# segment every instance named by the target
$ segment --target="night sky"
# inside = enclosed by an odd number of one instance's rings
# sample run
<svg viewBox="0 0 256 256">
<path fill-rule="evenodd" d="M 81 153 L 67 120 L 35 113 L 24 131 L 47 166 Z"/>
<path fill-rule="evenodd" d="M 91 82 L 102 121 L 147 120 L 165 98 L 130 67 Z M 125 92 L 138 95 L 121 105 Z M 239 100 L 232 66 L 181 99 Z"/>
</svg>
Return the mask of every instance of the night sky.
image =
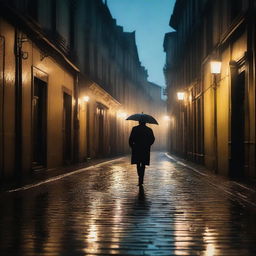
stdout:
<svg viewBox="0 0 256 256">
<path fill-rule="evenodd" d="M 117 24 L 123 26 L 125 31 L 130 32 L 136 30 L 136 40 L 138 48 L 139 56 L 143 66 L 148 70 L 149 77 L 149 81 L 156 83 L 164 87 L 165 83 L 163 72 L 163 67 L 165 63 L 165 55 L 163 51 L 163 44 L 164 34 L 173 30 L 169 26 L 169 22 L 175 0 L 108 0 L 107 2 L 113 17 L 117 20 Z"/>
</svg>

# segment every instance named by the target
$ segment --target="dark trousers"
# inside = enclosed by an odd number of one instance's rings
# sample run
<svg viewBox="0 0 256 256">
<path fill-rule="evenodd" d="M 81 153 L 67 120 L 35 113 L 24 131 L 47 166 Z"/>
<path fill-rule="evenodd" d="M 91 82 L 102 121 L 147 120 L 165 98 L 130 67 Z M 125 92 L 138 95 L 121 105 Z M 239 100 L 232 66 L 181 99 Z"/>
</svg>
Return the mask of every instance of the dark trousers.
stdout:
<svg viewBox="0 0 256 256">
<path fill-rule="evenodd" d="M 145 169 L 145 165 L 141 163 L 138 163 L 137 166 L 137 173 L 139 177 L 139 185 L 142 185 L 143 184 Z"/>
</svg>

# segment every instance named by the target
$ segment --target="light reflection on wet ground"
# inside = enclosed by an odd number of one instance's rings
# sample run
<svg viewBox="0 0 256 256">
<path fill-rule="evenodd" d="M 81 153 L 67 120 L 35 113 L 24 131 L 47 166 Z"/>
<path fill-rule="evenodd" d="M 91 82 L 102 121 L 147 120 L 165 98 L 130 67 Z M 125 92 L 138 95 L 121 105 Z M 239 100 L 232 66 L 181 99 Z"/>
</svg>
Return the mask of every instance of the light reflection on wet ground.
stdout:
<svg viewBox="0 0 256 256">
<path fill-rule="evenodd" d="M 1 196 L 0 207 L 0 255 L 6 256 L 13 255 L 29 256 L 42 255 L 48 256 L 108 255 L 202 255 L 206 256 L 221 255 L 256 255 L 256 210 L 240 203 L 222 191 L 206 183 L 197 175 L 190 170 L 171 162 L 163 154 L 153 153 L 152 158 L 152 165 L 146 169 L 146 173 L 144 189 L 136 186 L 137 182 L 135 167 L 130 165 L 128 158 L 90 170 L 22 192 L 6 193 Z"/>
</svg>

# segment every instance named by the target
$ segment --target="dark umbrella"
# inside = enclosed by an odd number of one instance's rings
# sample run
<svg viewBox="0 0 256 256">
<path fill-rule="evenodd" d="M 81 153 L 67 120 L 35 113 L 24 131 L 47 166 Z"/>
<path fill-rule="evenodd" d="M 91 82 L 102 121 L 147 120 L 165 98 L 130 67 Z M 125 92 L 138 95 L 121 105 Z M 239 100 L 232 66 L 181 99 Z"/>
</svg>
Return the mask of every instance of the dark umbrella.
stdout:
<svg viewBox="0 0 256 256">
<path fill-rule="evenodd" d="M 142 122 L 154 124 L 157 124 L 158 126 L 158 123 L 156 119 L 150 115 L 149 115 L 142 113 L 136 113 L 138 114 L 134 114 L 128 117 L 126 120 L 132 120 Z"/>
</svg>

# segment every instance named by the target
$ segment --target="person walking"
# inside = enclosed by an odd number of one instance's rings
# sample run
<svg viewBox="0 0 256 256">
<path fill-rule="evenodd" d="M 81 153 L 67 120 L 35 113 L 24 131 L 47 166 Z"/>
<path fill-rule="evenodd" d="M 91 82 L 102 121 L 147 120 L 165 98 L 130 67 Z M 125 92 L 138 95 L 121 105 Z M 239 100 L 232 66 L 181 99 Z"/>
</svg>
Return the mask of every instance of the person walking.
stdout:
<svg viewBox="0 0 256 256">
<path fill-rule="evenodd" d="M 144 179 L 145 167 L 146 165 L 150 165 L 150 149 L 152 144 L 154 143 L 155 139 L 153 132 L 151 128 L 147 127 L 145 122 L 139 121 L 139 125 L 132 128 L 132 130 L 129 139 L 129 144 L 132 150 L 131 160 L 131 164 L 136 164 L 137 166 L 137 172 L 139 181 L 138 182 L 138 186 L 142 186 L 143 184 Z"/>
</svg>

